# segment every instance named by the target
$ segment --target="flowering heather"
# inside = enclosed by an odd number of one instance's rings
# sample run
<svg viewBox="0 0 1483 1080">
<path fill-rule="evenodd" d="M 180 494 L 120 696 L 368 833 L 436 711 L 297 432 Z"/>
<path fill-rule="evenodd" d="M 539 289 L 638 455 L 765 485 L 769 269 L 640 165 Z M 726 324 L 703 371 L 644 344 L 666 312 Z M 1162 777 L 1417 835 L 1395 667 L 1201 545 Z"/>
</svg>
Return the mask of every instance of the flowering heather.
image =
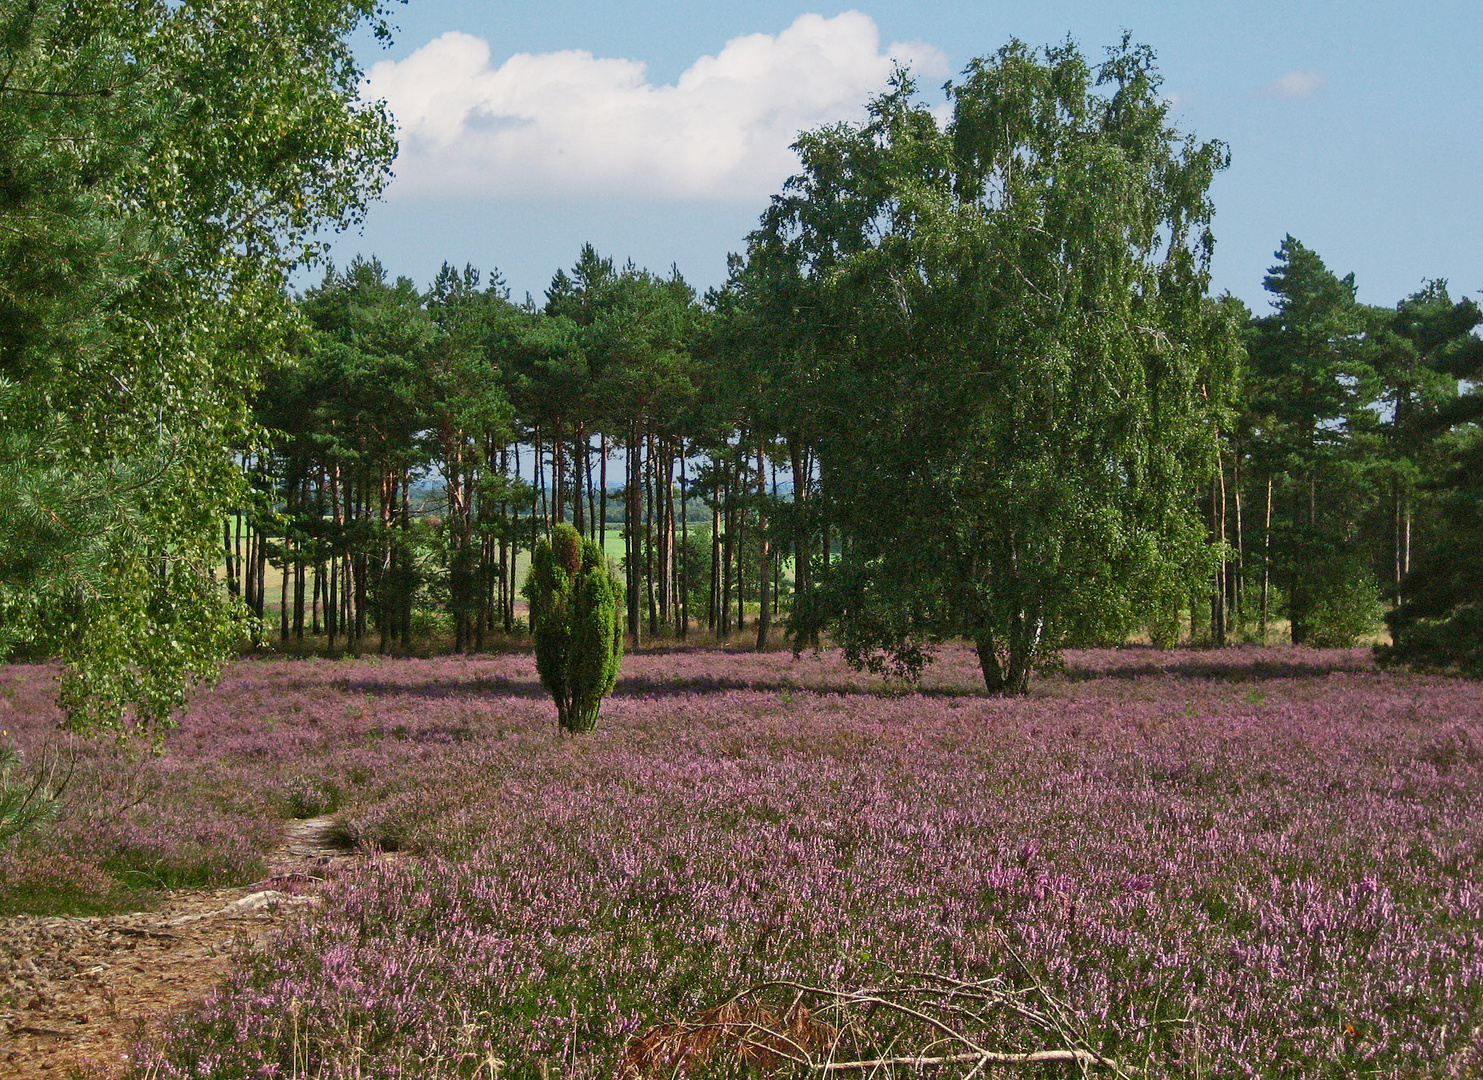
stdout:
<svg viewBox="0 0 1483 1080">
<path fill-rule="evenodd" d="M 50 761 L 74 762 L 71 779 L 56 819 L 16 842 L 0 866 L 0 915 L 31 911 L 43 913 L 103 911 L 137 904 L 155 889 L 184 886 L 215 886 L 248 881 L 262 873 L 262 856 L 276 844 L 283 819 L 265 795 L 261 767 L 222 759 L 203 743 L 193 750 L 184 738 L 170 744 L 162 758 L 105 740 L 80 740 L 57 731 L 61 717 L 54 704 L 54 670 L 44 665 L 14 665 L 0 668 L 0 739 L 22 754 L 21 775 Z"/>
<path fill-rule="evenodd" d="M 193 819 L 236 831 L 238 851 L 263 851 L 264 814 L 335 810 L 346 835 L 367 850 L 400 849 L 333 883 L 322 912 L 248 957 L 230 984 L 146 1051 L 138 1069 L 156 1077 L 542 1075 L 610 1078 L 629 1039 L 667 1018 L 696 1015 L 758 981 L 780 977 L 851 990 L 906 969 L 1040 986 L 1066 1002 L 1089 1045 L 1152 1076 L 1477 1076 L 1483 1069 L 1483 817 L 1483 685 L 1374 671 L 1365 653 L 1274 649 L 1160 653 L 1138 649 L 1070 654 L 1067 670 L 1019 701 L 983 698 L 970 653 L 945 654 L 916 693 L 847 671 L 834 658 L 694 650 L 631 656 L 597 735 L 562 740 L 529 656 L 431 660 L 242 662 L 198 701 L 150 776 L 162 802 L 147 825 L 162 848 L 211 842 L 169 829 Z M 1040 1050 L 1045 1041 L 1008 1023 L 1001 1050 Z"/>
</svg>

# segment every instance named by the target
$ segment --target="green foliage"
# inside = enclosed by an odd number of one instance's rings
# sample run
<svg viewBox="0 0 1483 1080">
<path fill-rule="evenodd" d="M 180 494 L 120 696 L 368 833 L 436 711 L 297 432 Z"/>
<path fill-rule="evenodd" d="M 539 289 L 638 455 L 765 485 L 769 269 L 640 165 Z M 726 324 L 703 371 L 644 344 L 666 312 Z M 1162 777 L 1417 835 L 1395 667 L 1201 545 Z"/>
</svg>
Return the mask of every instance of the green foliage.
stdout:
<svg viewBox="0 0 1483 1080">
<path fill-rule="evenodd" d="M 1356 303 L 1354 275 L 1337 278 L 1314 252 L 1289 235 L 1284 240 L 1264 285 L 1273 295 L 1274 313 L 1254 321 L 1252 329 L 1249 423 L 1258 437 L 1256 451 L 1261 468 L 1280 477 L 1276 525 L 1281 541 L 1272 565 L 1287 596 L 1293 642 L 1348 644 L 1373 631 L 1378 589 L 1358 527 L 1374 496 L 1373 459 L 1367 457 L 1365 435 L 1375 424 L 1374 401 L 1379 388 L 1366 344 L 1364 313 Z"/>
<path fill-rule="evenodd" d="M 712 539 L 709 524 L 691 525 L 683 544 L 676 537 L 676 552 L 682 568 L 680 587 L 689 611 L 702 614 L 706 613 L 712 568 Z"/>
<path fill-rule="evenodd" d="M 22 757 L 13 747 L 0 743 L 0 851 L 4 851 L 17 838 L 42 827 L 56 816 L 72 776 L 75 761 L 68 761 L 64 766 L 62 758 L 55 755 L 39 764 L 30 776 L 21 775 Z"/>
<path fill-rule="evenodd" d="M 1291 236 L 1285 236 L 1263 285 L 1273 296 L 1273 313 L 1254 322 L 1251 349 L 1253 408 L 1268 418 L 1265 433 L 1292 472 L 1301 476 L 1323 465 L 1363 420 L 1377 384 L 1362 345 L 1363 318 L 1356 301 L 1354 274 L 1340 278 L 1328 269 L 1319 255 Z"/>
<path fill-rule="evenodd" d="M 1170 588 L 1154 599 L 1151 617 L 1146 624 L 1151 643 L 1158 649 L 1172 649 L 1178 644 L 1182 628 L 1182 597 L 1178 589 Z"/>
<path fill-rule="evenodd" d="M 1405 607 L 1389 616 L 1394 644 L 1377 649 L 1381 661 L 1388 664 L 1401 663 L 1423 669 L 1452 670 L 1476 678 L 1483 677 L 1483 603 L 1461 597 L 1480 595 L 1476 581 L 1467 583 L 1468 592 L 1459 590 L 1434 607 L 1443 611 L 1439 617 L 1423 617 L 1420 603 Z"/>
<path fill-rule="evenodd" d="M 607 567 L 607 561 L 593 541 L 583 539 L 574 527 L 562 523 L 536 545 L 524 592 L 530 604 L 530 622 L 540 677 L 557 704 L 559 726 L 565 731 L 581 733 L 593 731 L 598 720 L 601 701 L 614 687 L 624 646 L 619 614 L 623 588 Z"/>
<path fill-rule="evenodd" d="M 1400 302 L 1395 308 L 1368 308 L 1371 325 L 1366 333 L 1368 361 L 1380 384 L 1380 396 L 1390 414 L 1381 427 L 1384 438 L 1380 449 L 1393 486 L 1408 496 L 1445 468 L 1446 449 L 1435 437 L 1452 425 L 1448 412 L 1457 406 L 1459 396 L 1458 379 L 1452 369 L 1467 370 L 1467 356 L 1483 347 L 1473 333 L 1481 318 L 1477 303 L 1469 299 L 1453 303 L 1445 281 L 1429 281 L 1418 291 Z"/>
<path fill-rule="evenodd" d="M 1437 407 L 1426 427 L 1428 450 L 1439 462 L 1431 483 L 1440 517 L 1439 534 L 1404 581 L 1404 601 L 1387 616 L 1394 644 L 1378 651 L 1383 662 L 1457 671 L 1483 678 L 1483 565 L 1477 555 L 1483 548 L 1483 341 L 1475 331 L 1483 321 L 1483 312 L 1471 299 L 1451 304 L 1443 284 L 1401 309 L 1421 331 L 1414 335 L 1428 369 L 1462 383 L 1466 390 Z M 1417 311 L 1426 300 L 1428 311 Z"/>
<path fill-rule="evenodd" d="M 1311 542 L 1304 547 L 1314 562 L 1313 570 L 1305 574 L 1304 643 L 1320 648 L 1351 648 L 1378 630 L 1382 613 L 1378 586 L 1371 571 L 1368 553 L 1361 544 L 1349 543 L 1333 548 L 1320 542 Z"/>
<path fill-rule="evenodd" d="M 289 271 L 319 251 L 318 230 L 355 223 L 386 181 L 395 141 L 384 108 L 359 102 L 359 72 L 346 38 L 365 21 L 385 33 L 375 0 L 231 0 L 185 5 L 161 0 L 19 0 L 0 13 L 0 412 L 0 507 L 10 511 L 0 529 L 0 646 L 61 653 L 66 663 L 61 697 L 76 730 L 164 730 L 192 681 L 210 675 L 244 630 L 244 614 L 222 596 L 214 575 L 221 516 L 244 499 L 243 480 L 229 449 L 254 437 L 247 398 L 265 365 L 282 356 L 294 320 L 282 286 Z"/>
<path fill-rule="evenodd" d="M 175 461 L 168 448 L 139 447 L 133 455 L 95 465 L 84 459 L 68 466 L 78 446 L 60 442 L 64 421 L 42 432 L 11 429 L 0 437 L 0 653 L 18 647 L 53 649 L 63 654 L 59 701 L 75 731 L 111 730 L 118 734 L 166 730 L 192 684 L 210 676 L 246 630 L 245 612 L 223 595 L 213 577 L 206 538 L 176 536 L 171 547 L 166 523 L 150 511 L 175 497 L 169 489 Z M 9 420 L 7 405 L 20 395 L 0 383 L 0 420 Z"/>
<path fill-rule="evenodd" d="M 953 119 L 942 129 L 902 74 L 871 106 L 870 121 L 807 132 L 797 145 L 806 171 L 791 180 L 754 235 L 748 271 L 762 292 L 791 279 L 797 337 L 824 369 L 814 384 L 824 506 L 840 537 L 841 559 L 818 567 L 819 595 L 800 609 L 795 628 L 828 621 L 852 662 L 914 673 L 936 638 L 960 633 L 975 642 L 990 691 L 1024 693 L 1032 670 L 1068 642 L 1122 636 L 1202 575 L 1209 558 L 1202 525 L 1184 496 L 1210 469 L 1213 429 L 1238 352 L 1226 310 L 1208 303 L 1209 184 L 1227 160 L 1223 146 L 1182 137 L 1170 126 L 1151 52 L 1125 40 L 1093 69 L 1070 43 L 1037 53 L 1017 42 L 969 66 L 961 83 L 950 85 Z"/>
</svg>

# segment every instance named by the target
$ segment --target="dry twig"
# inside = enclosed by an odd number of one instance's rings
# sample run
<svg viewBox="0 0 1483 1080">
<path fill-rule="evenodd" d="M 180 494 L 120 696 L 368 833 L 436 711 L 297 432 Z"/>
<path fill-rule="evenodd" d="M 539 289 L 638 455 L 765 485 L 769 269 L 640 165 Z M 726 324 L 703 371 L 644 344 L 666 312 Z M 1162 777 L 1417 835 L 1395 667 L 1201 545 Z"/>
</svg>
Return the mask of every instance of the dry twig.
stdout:
<svg viewBox="0 0 1483 1080">
<path fill-rule="evenodd" d="M 1077 1066 L 1084 1072 L 1095 1066 L 1123 1078 L 1129 1074 L 1114 1060 L 1103 1055 L 1077 1027 L 1071 1010 L 1038 985 L 1016 990 L 997 978 L 963 981 L 929 973 L 911 973 L 898 982 L 856 990 L 838 990 L 785 981 L 759 984 L 694 1018 L 657 1025 L 629 1042 L 620 1064 L 618 1080 L 675 1080 L 711 1065 L 747 1066 L 767 1076 L 794 1070 L 819 1075 L 968 1066 L 962 1080 L 973 1080 L 988 1067 L 1060 1062 Z M 1011 1029 L 1055 1044 L 1026 1050 L 993 1049 L 988 1044 L 994 1036 L 1002 1040 Z"/>
</svg>

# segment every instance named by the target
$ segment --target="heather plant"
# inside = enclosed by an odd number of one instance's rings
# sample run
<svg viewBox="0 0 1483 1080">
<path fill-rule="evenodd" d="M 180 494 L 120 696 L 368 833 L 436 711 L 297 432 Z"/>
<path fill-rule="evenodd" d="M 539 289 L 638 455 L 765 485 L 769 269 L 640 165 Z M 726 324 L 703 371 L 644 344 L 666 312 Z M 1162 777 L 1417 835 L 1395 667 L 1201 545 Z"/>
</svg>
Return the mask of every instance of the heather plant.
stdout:
<svg viewBox="0 0 1483 1080">
<path fill-rule="evenodd" d="M 584 734 L 595 729 L 602 700 L 615 686 L 624 644 L 619 622 L 620 585 L 610 572 L 600 547 L 563 522 L 537 544 L 525 588 L 539 676 L 556 703 L 560 730 Z"/>
<path fill-rule="evenodd" d="M 1483 1009 L 1482 920 L 1483 684 L 1376 668 L 1369 651 L 1284 648 L 1069 651 L 1066 668 L 1021 699 L 986 698 L 972 650 L 946 647 L 916 693 L 898 693 L 833 656 L 705 649 L 632 653 L 591 737 L 560 738 L 531 654 L 358 662 L 271 659 L 240 662 L 196 698 L 160 757 L 143 757 L 130 794 L 107 745 L 85 744 L 70 794 L 50 830 L 26 836 L 0 865 L 0 911 L 98 910 L 125 884 L 253 882 L 282 831 L 283 797 L 307 776 L 337 787 L 341 831 L 364 851 L 363 867 L 330 881 L 318 914 L 249 954 L 221 993 L 179 1020 L 131 1065 L 139 1078 L 317 1075 L 612 1079 L 645 1033 L 706 1016 L 744 990 L 775 979 L 856 995 L 910 969 L 1063 1006 L 1071 1041 L 1020 1023 L 986 1032 L 980 1046 L 1013 1054 L 1077 1045 L 1144 1077 L 1475 1077 L 1483 1067 L 1475 1028 Z M 58 722 L 45 667 L 0 668 L 0 723 L 31 756 Z M 889 1045 L 889 1025 L 863 1029 L 859 1047 Z M 1072 1075 L 1051 1065 L 1005 1075 Z"/>
<path fill-rule="evenodd" d="M 54 915 L 60 912 L 75 915 L 105 914 L 137 903 L 143 898 L 135 891 L 85 859 L 77 859 L 57 851 L 35 852 L 20 846 L 16 852 L 0 853 L 0 918 L 21 915 Z"/>
<path fill-rule="evenodd" d="M 0 868 L 0 914 L 98 914 L 147 905 L 156 889 L 245 884 L 263 875 L 265 857 L 281 836 L 281 817 L 271 798 L 286 751 L 261 747 L 239 755 L 210 740 L 215 735 L 191 722 L 157 754 L 110 740 L 68 740 L 59 746 L 56 728 L 63 718 L 55 699 L 55 665 L 11 665 L 4 669 L 6 691 L 0 704 L 0 727 L 8 728 L 23 767 L 29 764 L 27 791 L 43 777 L 42 789 L 60 797 L 51 800 L 40 826 L 14 836 Z M 12 770 L 12 790 L 23 774 Z"/>
<path fill-rule="evenodd" d="M 1066 670 L 1020 701 L 985 698 L 968 649 L 946 649 L 919 693 L 899 694 L 833 659 L 704 650 L 634 654 L 604 709 L 604 729 L 579 742 L 554 737 L 531 657 L 383 661 L 373 669 L 320 662 L 241 664 L 203 706 L 192 759 L 225 754 L 244 778 L 264 775 L 291 752 L 346 785 L 340 820 L 371 854 L 363 870 L 332 882 L 319 915 L 250 957 L 221 995 L 181 1021 L 139 1061 L 138 1076 L 389 1075 L 609 1078 L 655 1026 L 706 1016 L 745 989 L 780 979 L 849 995 L 885 985 L 906 969 L 1062 1002 L 1077 1045 L 1143 1076 L 1471 1076 L 1479 1069 L 1473 1018 L 1483 1013 L 1478 800 L 1483 781 L 1483 688 L 1442 678 L 1378 673 L 1367 651 L 1281 648 L 1214 651 L 1104 650 L 1068 653 Z M 988 1049 L 1024 1054 L 1066 1045 L 1026 1025 L 1005 1025 Z M 877 1025 L 859 1036 L 885 1047 L 892 1029 Z M 265 704 L 278 726 L 266 733 L 254 719 Z"/>
<path fill-rule="evenodd" d="M 286 817 L 298 819 L 314 818 L 333 813 L 341 806 L 342 796 L 339 784 L 327 777 L 298 775 L 290 777 L 280 796 Z"/>
</svg>

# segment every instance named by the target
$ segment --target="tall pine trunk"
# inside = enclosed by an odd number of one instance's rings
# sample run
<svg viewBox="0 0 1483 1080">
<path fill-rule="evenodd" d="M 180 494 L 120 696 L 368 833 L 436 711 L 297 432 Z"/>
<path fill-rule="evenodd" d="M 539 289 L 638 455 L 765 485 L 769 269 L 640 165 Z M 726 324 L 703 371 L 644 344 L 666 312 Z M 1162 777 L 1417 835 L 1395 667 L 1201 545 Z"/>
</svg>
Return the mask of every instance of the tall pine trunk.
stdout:
<svg viewBox="0 0 1483 1080">
<path fill-rule="evenodd" d="M 638 457 L 639 453 L 639 437 L 636 424 L 631 424 L 625 463 L 625 548 L 628 632 L 633 648 L 641 646 L 642 630 L 640 615 L 640 588 L 638 528 L 639 524 L 640 482 Z"/>
<path fill-rule="evenodd" d="M 767 528 L 766 503 L 766 468 L 763 443 L 759 438 L 756 460 L 756 489 L 758 504 L 758 518 L 757 523 L 759 542 L 759 596 L 760 604 L 756 647 L 760 651 L 766 648 L 771 628 L 771 601 L 770 584 L 773 570 Z"/>
<path fill-rule="evenodd" d="M 730 469 L 727 465 L 723 474 L 724 535 L 721 552 L 721 563 L 718 608 L 719 619 L 717 633 L 722 640 L 728 639 L 731 632 L 731 607 L 730 602 L 733 579 L 732 569 L 735 546 L 736 524 L 735 502 Z"/>
<path fill-rule="evenodd" d="M 1267 644 L 1269 617 L 1270 589 L 1270 553 L 1271 525 L 1273 502 L 1273 477 L 1269 475 L 1266 482 L 1266 493 L 1262 545 L 1263 549 L 1262 560 L 1262 580 L 1260 602 L 1260 636 L 1263 645 Z"/>
<path fill-rule="evenodd" d="M 651 637 L 659 634 L 659 623 L 656 601 L 654 556 L 655 463 L 654 436 L 645 436 L 645 468 L 643 474 L 643 505 L 644 521 L 641 533 L 643 544 L 644 588 Z"/>
<path fill-rule="evenodd" d="M 1224 466 L 1221 456 L 1217 449 L 1216 472 L 1210 483 L 1210 509 L 1212 537 L 1221 553 L 1211 595 L 1211 624 L 1210 631 L 1211 643 L 1219 648 L 1226 645 L 1226 579 L 1228 558 L 1225 547 L 1226 537 Z"/>
<path fill-rule="evenodd" d="M 600 436 L 600 471 L 599 480 L 601 488 L 599 498 L 599 545 L 603 552 L 605 559 L 607 555 L 606 540 L 607 506 L 608 491 L 607 470 L 609 450 L 608 437 L 605 433 Z"/>
<path fill-rule="evenodd" d="M 671 465 L 667 445 L 662 439 L 654 443 L 654 449 L 658 451 L 653 472 L 654 478 L 654 512 L 656 516 L 656 537 L 657 549 L 655 560 L 657 603 L 657 626 L 667 626 L 669 622 L 669 601 L 671 582 L 669 541 L 671 524 L 667 512 L 666 498 Z"/>
<path fill-rule="evenodd" d="M 722 486 L 719 472 L 713 471 L 711 549 L 707 613 L 707 628 L 715 637 L 720 635 L 722 540 L 723 519 L 722 514 Z"/>
<path fill-rule="evenodd" d="M 683 640 L 688 637 L 689 621 L 688 601 L 690 590 L 689 586 L 690 554 L 688 543 L 688 495 L 686 465 L 684 444 L 682 438 L 680 446 L 680 482 L 681 512 L 680 517 L 681 541 L 678 573 L 679 581 L 679 637 Z"/>
<path fill-rule="evenodd" d="M 1246 631 L 1246 572 L 1244 536 L 1242 454 L 1239 445 L 1233 460 L 1233 499 L 1235 534 L 1235 564 L 1232 591 L 1232 609 L 1234 613 L 1234 626 L 1237 632 L 1244 635 Z"/>
</svg>

